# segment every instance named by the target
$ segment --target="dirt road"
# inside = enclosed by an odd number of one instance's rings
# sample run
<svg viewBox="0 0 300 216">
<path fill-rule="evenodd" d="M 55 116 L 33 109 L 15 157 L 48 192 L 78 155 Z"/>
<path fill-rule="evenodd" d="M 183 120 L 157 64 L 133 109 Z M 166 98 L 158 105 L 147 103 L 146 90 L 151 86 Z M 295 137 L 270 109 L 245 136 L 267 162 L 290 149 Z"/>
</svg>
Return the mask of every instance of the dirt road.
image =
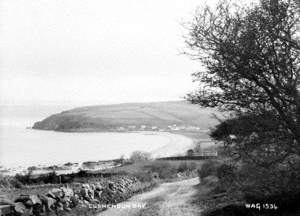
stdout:
<svg viewBox="0 0 300 216">
<path fill-rule="evenodd" d="M 120 208 L 111 208 L 99 214 L 99 216 L 195 216 L 199 216 L 201 212 L 200 206 L 196 206 L 190 203 L 192 197 L 197 191 L 193 186 L 199 183 L 198 177 L 186 180 L 169 183 L 163 183 L 157 188 L 149 192 L 144 193 L 133 197 L 127 201 L 120 204 Z"/>
</svg>

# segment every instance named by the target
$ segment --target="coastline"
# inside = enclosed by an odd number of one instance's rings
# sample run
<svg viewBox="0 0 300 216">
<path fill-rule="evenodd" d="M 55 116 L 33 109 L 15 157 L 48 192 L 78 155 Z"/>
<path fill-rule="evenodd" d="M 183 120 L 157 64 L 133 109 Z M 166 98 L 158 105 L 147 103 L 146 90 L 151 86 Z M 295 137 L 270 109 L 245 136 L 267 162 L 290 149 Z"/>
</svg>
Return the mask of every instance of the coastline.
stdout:
<svg viewBox="0 0 300 216">
<path fill-rule="evenodd" d="M 154 158 L 161 157 L 171 156 L 175 156 L 185 154 L 186 150 L 192 148 L 195 144 L 195 140 L 190 137 L 176 133 L 157 131 L 141 131 L 115 132 L 108 131 L 104 132 L 97 132 L 100 133 L 117 133 L 138 134 L 158 136 L 168 139 L 167 143 L 152 151 L 150 151 Z M 33 165 L 34 169 L 30 172 L 35 175 L 49 173 L 54 171 L 59 174 L 74 173 L 78 172 L 81 170 L 90 170 L 97 171 L 109 168 L 113 168 L 118 166 L 119 164 L 113 162 L 117 159 L 112 157 L 110 160 L 103 160 L 102 161 L 100 157 L 99 160 L 81 161 L 65 161 L 65 163 L 41 165 Z M 28 173 L 28 168 L 31 166 L 19 166 L 11 167 L 1 166 L 0 174 L 12 176 L 18 174 L 24 174 Z M 93 169 L 89 169 L 82 164 L 89 162 L 94 163 L 99 163 Z M 73 164 L 72 166 L 64 166 L 68 163 Z M 58 169 L 49 169 L 49 167 L 55 167 Z M 172 149 L 172 151 L 169 150 Z"/>
</svg>

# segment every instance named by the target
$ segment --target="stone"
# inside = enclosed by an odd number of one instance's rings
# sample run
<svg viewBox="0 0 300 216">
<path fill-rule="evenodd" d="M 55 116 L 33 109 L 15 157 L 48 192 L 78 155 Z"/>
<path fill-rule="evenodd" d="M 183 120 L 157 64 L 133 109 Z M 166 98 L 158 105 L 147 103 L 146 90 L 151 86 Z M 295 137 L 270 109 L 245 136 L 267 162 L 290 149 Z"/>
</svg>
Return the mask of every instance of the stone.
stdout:
<svg viewBox="0 0 300 216">
<path fill-rule="evenodd" d="M 26 209 L 25 205 L 21 202 L 16 202 L 14 208 L 15 212 L 17 212 L 17 213 L 22 215 L 26 213 Z"/>
<path fill-rule="evenodd" d="M 56 210 L 59 211 L 63 211 L 64 209 L 64 207 L 62 203 L 58 202 L 56 205 Z"/>
<path fill-rule="evenodd" d="M 30 199 L 29 199 L 24 203 L 26 207 L 32 207 L 34 205 L 32 200 Z"/>
<path fill-rule="evenodd" d="M 84 187 L 83 186 L 80 190 L 80 196 L 83 198 L 88 197 L 88 189 Z"/>
<path fill-rule="evenodd" d="M 30 201 L 30 196 L 28 195 L 22 194 L 20 195 L 19 196 L 19 197 L 15 199 L 15 202 L 19 202 L 26 203 L 29 199 Z"/>
<path fill-rule="evenodd" d="M 51 207 L 47 204 L 49 204 L 48 199 L 50 199 L 50 198 L 44 195 L 39 195 L 41 194 L 37 195 L 39 199 L 40 199 L 42 204 L 41 205 L 42 212 L 46 212 L 45 211 L 47 212 L 52 211 Z"/>
<path fill-rule="evenodd" d="M 94 198 L 99 200 L 101 197 L 103 191 L 101 190 L 95 190 L 94 194 Z"/>
<path fill-rule="evenodd" d="M 114 190 L 114 184 L 111 182 L 108 183 L 108 187 L 110 190 Z"/>
<path fill-rule="evenodd" d="M 50 190 L 46 195 L 46 196 L 51 198 L 56 199 L 56 197 Z"/>
<path fill-rule="evenodd" d="M 72 207 L 76 207 L 79 203 L 80 202 L 79 197 L 76 193 L 74 196 L 70 197 L 70 202 L 71 200 L 70 206 Z"/>
<path fill-rule="evenodd" d="M 67 211 L 70 212 L 71 210 L 72 209 L 68 207 L 64 209 Z"/>
<path fill-rule="evenodd" d="M 103 190 L 103 188 L 101 184 L 97 184 L 95 188 L 95 190 L 99 191 Z"/>
<path fill-rule="evenodd" d="M 70 188 L 65 187 L 61 187 L 60 189 L 62 192 L 64 197 L 69 197 L 74 196 L 74 191 Z"/>
<path fill-rule="evenodd" d="M 29 197 L 33 204 L 33 205 L 38 204 L 42 205 L 42 202 L 37 195 L 30 195 L 30 197 Z"/>
<path fill-rule="evenodd" d="M 55 209 L 55 205 L 57 201 L 56 199 L 51 197 L 42 195 L 38 195 L 38 196 L 42 202 L 42 203 L 45 207 L 47 211 L 53 211 Z"/>
<path fill-rule="evenodd" d="M 21 194 L 15 201 L 16 202 L 20 202 L 24 204 L 27 209 L 32 209 L 32 208 L 34 204 L 33 200 L 32 200 L 30 195 Z"/>
<path fill-rule="evenodd" d="M 55 188 L 53 189 L 48 193 L 50 193 L 56 197 L 56 198 L 60 198 L 63 197 L 63 191 L 61 189 Z"/>
</svg>

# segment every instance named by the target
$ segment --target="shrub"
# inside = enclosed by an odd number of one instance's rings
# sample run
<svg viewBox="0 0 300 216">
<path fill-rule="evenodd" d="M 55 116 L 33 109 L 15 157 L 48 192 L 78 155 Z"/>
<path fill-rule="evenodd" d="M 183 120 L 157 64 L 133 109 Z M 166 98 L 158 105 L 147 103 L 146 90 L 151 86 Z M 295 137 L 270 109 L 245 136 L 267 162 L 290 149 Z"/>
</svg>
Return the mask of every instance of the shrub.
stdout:
<svg viewBox="0 0 300 216">
<path fill-rule="evenodd" d="M 158 173 L 160 178 L 163 179 L 173 178 L 177 172 L 177 168 L 176 165 L 169 163 L 171 162 L 161 161 L 153 161 L 153 162 L 149 164 L 144 166 L 145 168 L 150 170 L 152 172 L 156 172 Z"/>
<path fill-rule="evenodd" d="M 11 176 L 0 176 L 0 189 L 1 187 L 4 188 L 23 188 L 24 185 L 16 178 Z"/>
<path fill-rule="evenodd" d="M 217 187 L 219 182 L 219 179 L 215 176 L 209 175 L 211 176 L 208 176 L 204 178 L 203 178 L 201 183 L 209 187 Z"/>
<path fill-rule="evenodd" d="M 285 167 L 275 166 L 271 168 L 259 167 L 247 164 L 237 173 L 238 177 L 241 181 L 241 190 L 244 191 L 244 195 L 247 200 L 258 200 L 265 199 L 269 197 L 274 197 L 273 200 L 276 198 L 281 200 L 288 199 L 288 197 L 293 197 L 300 193 L 300 184 L 299 186 L 300 178 L 300 163 L 293 167 Z"/>
<path fill-rule="evenodd" d="M 36 166 L 31 166 L 26 169 L 30 172 L 31 170 L 31 172 L 38 169 Z"/>
<path fill-rule="evenodd" d="M 208 160 L 204 162 L 202 166 L 198 171 L 198 175 L 200 179 L 201 180 L 202 180 L 206 177 L 211 175 L 216 176 L 217 176 L 217 169 L 221 164 L 221 162 L 216 160 Z"/>
<path fill-rule="evenodd" d="M 293 211 L 298 208 L 298 203 L 300 199 L 300 160 L 291 162 L 275 164 L 271 167 L 264 167 L 253 164 L 245 163 L 238 168 L 231 165 L 225 164 L 220 165 L 217 169 L 217 176 L 219 179 L 219 190 L 224 191 L 233 199 L 237 198 L 238 193 L 239 197 L 249 203 L 275 203 L 281 211 Z"/>
<path fill-rule="evenodd" d="M 133 174 L 133 176 L 140 180 L 142 182 L 150 182 L 152 181 L 152 177 L 150 172 L 140 171 L 141 172 L 137 172 Z"/>
<path fill-rule="evenodd" d="M 187 162 L 181 162 L 178 167 L 177 170 L 179 172 L 183 172 L 188 170 L 188 166 Z"/>
<path fill-rule="evenodd" d="M 236 177 L 235 175 L 236 167 L 231 164 L 224 163 L 219 165 L 216 170 L 216 175 L 220 181 L 221 187 L 225 189 L 227 188 L 228 189 L 232 184 L 232 183 Z"/>
<path fill-rule="evenodd" d="M 137 151 L 136 151 L 132 153 L 129 160 L 133 163 L 144 161 L 150 160 L 151 158 L 151 154 L 147 152 Z"/>
<path fill-rule="evenodd" d="M 193 171 L 197 169 L 197 164 L 195 162 L 191 162 L 189 165 L 189 171 Z"/>
<path fill-rule="evenodd" d="M 191 171 L 195 170 L 197 166 L 196 163 L 192 162 L 190 163 L 186 162 L 182 162 L 178 165 L 177 172 L 182 172 Z"/>
</svg>

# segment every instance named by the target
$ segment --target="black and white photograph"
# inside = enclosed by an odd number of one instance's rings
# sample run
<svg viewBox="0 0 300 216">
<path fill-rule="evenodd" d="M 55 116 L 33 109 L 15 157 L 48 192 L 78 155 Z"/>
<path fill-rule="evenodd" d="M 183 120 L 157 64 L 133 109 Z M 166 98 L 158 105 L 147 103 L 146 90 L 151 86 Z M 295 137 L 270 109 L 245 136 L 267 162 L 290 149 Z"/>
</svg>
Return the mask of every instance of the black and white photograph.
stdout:
<svg viewBox="0 0 300 216">
<path fill-rule="evenodd" d="M 300 0 L 102 0 L 0 0 L 0 216 L 300 216 Z"/>
</svg>

